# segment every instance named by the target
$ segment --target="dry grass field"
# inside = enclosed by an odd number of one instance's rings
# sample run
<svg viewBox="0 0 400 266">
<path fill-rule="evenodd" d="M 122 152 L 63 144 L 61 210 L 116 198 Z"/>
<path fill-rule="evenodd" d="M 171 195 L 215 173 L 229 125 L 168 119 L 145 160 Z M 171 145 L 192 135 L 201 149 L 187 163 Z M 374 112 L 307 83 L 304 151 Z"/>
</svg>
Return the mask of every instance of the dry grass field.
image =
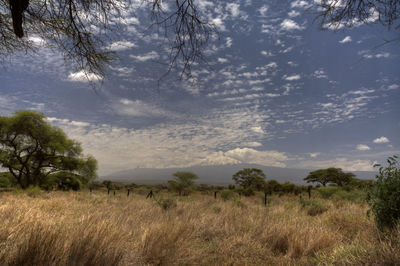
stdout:
<svg viewBox="0 0 400 266">
<path fill-rule="evenodd" d="M 260 196 L 230 200 L 214 199 L 212 195 L 196 194 L 186 197 L 175 198 L 176 204 L 166 210 L 162 208 L 161 199 L 147 199 L 142 195 L 132 194 L 129 198 L 121 192 L 114 196 L 101 191 L 90 192 L 52 192 L 29 196 L 25 193 L 0 193 L 0 265 L 396 265 L 400 265 L 400 229 L 388 236 L 379 233 L 372 219 L 366 217 L 368 206 L 361 203 L 353 203 L 345 201 L 318 199 L 300 201 L 298 197 L 293 196 L 271 197 L 267 207 L 263 205 Z M 164 200 L 169 195 L 163 194 Z"/>
</svg>

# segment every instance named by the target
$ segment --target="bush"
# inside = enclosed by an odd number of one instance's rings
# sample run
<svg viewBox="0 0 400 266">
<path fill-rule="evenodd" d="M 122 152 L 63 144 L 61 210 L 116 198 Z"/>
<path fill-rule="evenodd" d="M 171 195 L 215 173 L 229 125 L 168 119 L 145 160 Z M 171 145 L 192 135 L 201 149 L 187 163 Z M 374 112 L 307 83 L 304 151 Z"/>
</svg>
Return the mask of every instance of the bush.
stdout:
<svg viewBox="0 0 400 266">
<path fill-rule="evenodd" d="M 340 188 L 335 186 L 331 186 L 329 187 L 319 187 L 317 190 L 321 197 L 325 199 L 329 199 L 330 198 L 336 193 L 340 190 Z"/>
<path fill-rule="evenodd" d="M 0 188 L 6 188 L 11 187 L 11 183 L 9 179 L 6 177 L 0 177 Z"/>
<path fill-rule="evenodd" d="M 157 204 L 164 210 L 166 210 L 176 207 L 177 205 L 175 200 L 170 198 L 162 199 L 164 198 L 158 198 L 160 199 L 156 200 Z"/>
<path fill-rule="evenodd" d="M 370 193 L 368 195 L 368 202 L 371 207 L 369 211 L 373 213 L 378 227 L 382 231 L 386 229 L 390 230 L 395 228 L 400 218 L 400 165 L 397 160 L 398 156 L 388 157 L 388 167 L 379 167 L 379 173 L 376 177 L 377 181 L 375 187 L 371 189 Z"/>
<path fill-rule="evenodd" d="M 220 193 L 221 197 L 224 201 L 232 199 L 236 197 L 236 193 L 234 191 L 227 189 L 220 191 Z"/>
<path fill-rule="evenodd" d="M 29 196 L 30 197 L 37 198 L 35 197 L 40 197 L 44 195 L 44 193 L 39 187 L 30 185 L 32 186 L 27 187 L 29 188 L 23 189 L 18 189 L 14 190 L 14 193 L 18 195 L 25 194 Z"/>
<path fill-rule="evenodd" d="M 329 209 L 319 201 L 315 200 L 312 200 L 300 199 L 300 203 L 303 209 L 305 209 L 308 215 L 313 216 L 315 216 L 323 213 L 327 211 Z"/>
</svg>

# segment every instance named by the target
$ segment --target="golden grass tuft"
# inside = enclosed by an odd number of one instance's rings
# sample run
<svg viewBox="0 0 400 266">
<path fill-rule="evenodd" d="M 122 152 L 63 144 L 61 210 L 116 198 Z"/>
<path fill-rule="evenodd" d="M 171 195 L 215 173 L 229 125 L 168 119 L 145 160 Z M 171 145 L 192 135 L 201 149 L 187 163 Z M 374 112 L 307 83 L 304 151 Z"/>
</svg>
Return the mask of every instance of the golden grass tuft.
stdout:
<svg viewBox="0 0 400 266">
<path fill-rule="evenodd" d="M 325 211 L 314 216 L 307 215 L 307 209 L 294 197 L 269 197 L 270 202 L 266 208 L 258 197 L 236 199 L 223 201 L 219 199 L 214 200 L 212 196 L 199 194 L 175 199 L 177 207 L 165 209 L 155 200 L 146 199 L 143 195 L 132 195 L 128 198 L 125 194 L 119 193 L 115 196 L 99 191 L 91 194 L 87 192 L 53 192 L 40 197 L 33 198 L 23 194 L 3 193 L 0 197 L 0 258 L 2 265 L 191 265 L 227 265 L 355 265 L 359 264 L 376 265 L 384 262 L 387 266 L 400 261 L 400 229 L 390 237 L 381 235 L 371 220 L 366 218 L 366 205 L 346 202 L 339 204 L 318 198 L 320 205 L 327 207 Z"/>
</svg>

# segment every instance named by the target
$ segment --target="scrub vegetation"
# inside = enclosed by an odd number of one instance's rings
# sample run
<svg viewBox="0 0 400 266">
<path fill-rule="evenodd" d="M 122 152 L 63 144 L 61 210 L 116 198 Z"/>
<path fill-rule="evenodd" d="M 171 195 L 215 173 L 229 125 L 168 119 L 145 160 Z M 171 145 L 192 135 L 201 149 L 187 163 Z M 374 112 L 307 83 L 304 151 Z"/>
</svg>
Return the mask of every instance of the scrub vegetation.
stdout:
<svg viewBox="0 0 400 266">
<path fill-rule="evenodd" d="M 0 260 L 5 265 L 169 265 L 209 265 L 214 264 L 259 265 L 263 264 L 278 265 L 394 265 L 400 260 L 400 227 L 393 228 L 390 234 L 380 231 L 373 219 L 366 216 L 369 206 L 365 203 L 366 191 L 356 190 L 355 197 L 342 197 L 345 190 L 339 188 L 328 196 L 326 192 L 319 193 L 319 188 L 313 191 L 312 198 L 308 199 L 307 193 L 297 195 L 273 193 L 264 206 L 264 193 L 256 192 L 254 196 L 244 197 L 231 190 L 219 192 L 215 200 L 213 190 L 193 191 L 189 196 L 180 196 L 176 193 L 168 193 L 164 187 L 152 187 L 155 197 L 146 199 L 146 187 L 131 187 L 129 197 L 124 189 L 108 194 L 105 188 L 77 191 L 55 191 L 47 192 L 31 189 L 0 193 Z"/>
</svg>

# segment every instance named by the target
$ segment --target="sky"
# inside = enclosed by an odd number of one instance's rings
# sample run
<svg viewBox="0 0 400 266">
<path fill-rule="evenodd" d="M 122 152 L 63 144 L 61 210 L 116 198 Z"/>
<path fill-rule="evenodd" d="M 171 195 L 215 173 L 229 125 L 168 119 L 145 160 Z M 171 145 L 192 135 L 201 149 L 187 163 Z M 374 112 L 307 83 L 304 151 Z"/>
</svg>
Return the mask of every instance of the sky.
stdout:
<svg viewBox="0 0 400 266">
<path fill-rule="evenodd" d="M 236 0 L 232 1 L 199 1 L 198 5 L 202 16 L 215 25 L 219 35 L 213 36 L 204 51 L 206 62 L 193 65 L 193 79 L 179 79 L 179 71 L 173 71 L 160 80 L 167 70 L 168 46 L 161 31 L 149 27 L 150 10 L 146 6 L 133 4 L 122 12 L 122 17 L 117 22 L 120 30 L 117 38 L 112 39 L 104 49 L 115 51 L 119 58 L 107 66 L 104 79 L 91 73 L 88 77 L 97 87 L 92 87 L 81 71 L 74 70 L 57 51 L 42 47 L 45 41 L 35 36 L 28 36 L 38 48 L 37 55 L 15 54 L 3 60 L 0 75 L 0 115 L 11 115 L 14 111 L 27 109 L 45 113 L 50 123 L 62 128 L 70 138 L 81 142 L 85 154 L 92 154 L 99 161 L 99 175 L 107 175 L 116 171 L 137 168 L 161 168 L 246 163 L 280 167 L 312 169 L 338 167 L 348 171 L 371 171 L 375 163 L 385 162 L 388 156 L 400 154 L 400 50 L 398 41 L 379 46 L 387 40 L 398 38 L 398 30 L 390 30 L 374 22 L 377 18 L 371 17 L 369 26 L 358 23 L 352 28 L 319 28 L 318 22 L 312 22 L 316 14 L 308 8 L 313 2 L 303 0 L 283 1 Z"/>
</svg>

